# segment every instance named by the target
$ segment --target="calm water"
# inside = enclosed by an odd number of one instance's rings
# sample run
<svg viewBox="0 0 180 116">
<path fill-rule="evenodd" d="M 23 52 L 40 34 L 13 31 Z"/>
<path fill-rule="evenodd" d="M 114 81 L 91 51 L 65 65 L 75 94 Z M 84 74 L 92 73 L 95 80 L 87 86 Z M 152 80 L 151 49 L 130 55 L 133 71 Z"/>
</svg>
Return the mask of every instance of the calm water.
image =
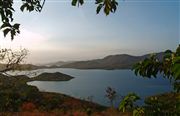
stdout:
<svg viewBox="0 0 180 116">
<path fill-rule="evenodd" d="M 167 92 L 172 90 L 171 86 L 168 80 L 163 78 L 160 76 L 161 78 L 152 79 L 144 78 L 137 76 L 134 75 L 133 71 L 129 70 L 88 70 L 70 69 L 66 69 L 59 68 L 55 69 L 48 69 L 38 70 L 38 73 L 47 72 L 61 72 L 72 76 L 76 78 L 69 81 L 61 82 L 45 82 L 39 81 L 29 82 L 28 84 L 37 86 L 41 91 L 56 92 L 63 93 L 74 97 L 79 98 L 85 99 L 91 96 L 93 101 L 103 105 L 109 105 L 108 99 L 105 96 L 106 92 L 105 91 L 108 86 L 109 86 L 115 89 L 119 95 L 125 95 L 129 92 L 134 92 L 141 96 L 142 99 L 147 96 L 157 94 L 155 93 L 160 93 Z M 115 103 L 116 107 L 118 105 L 120 100 L 118 98 Z M 138 104 L 142 104 L 143 100 L 141 100 Z"/>
</svg>

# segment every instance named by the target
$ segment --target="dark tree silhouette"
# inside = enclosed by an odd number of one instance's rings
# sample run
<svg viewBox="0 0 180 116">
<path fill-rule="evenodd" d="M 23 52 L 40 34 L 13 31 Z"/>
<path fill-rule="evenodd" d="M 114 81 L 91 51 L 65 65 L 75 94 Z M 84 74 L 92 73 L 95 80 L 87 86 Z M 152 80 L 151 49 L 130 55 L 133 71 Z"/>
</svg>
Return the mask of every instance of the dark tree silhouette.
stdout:
<svg viewBox="0 0 180 116">
<path fill-rule="evenodd" d="M 112 108 L 113 107 L 114 107 L 113 103 L 117 96 L 117 94 L 115 90 L 116 89 L 110 88 L 112 87 L 107 87 L 106 91 L 106 95 L 105 95 L 109 100 Z"/>
<path fill-rule="evenodd" d="M 0 10 L 1 20 L 2 24 L 0 28 L 3 31 L 5 38 L 6 36 L 9 32 L 11 36 L 11 40 L 13 40 L 15 35 L 19 33 L 20 33 L 19 26 L 21 25 L 17 23 L 13 24 L 13 19 L 14 21 L 13 14 L 15 11 L 14 7 L 13 9 L 14 0 L 0 0 Z M 44 4 L 45 0 L 43 0 L 43 2 L 40 1 L 42 0 L 21 0 L 22 2 L 22 6 L 20 7 L 21 11 L 24 11 L 25 9 L 30 12 L 35 10 L 35 11 L 39 12 L 41 11 Z"/>
<path fill-rule="evenodd" d="M 6 36 L 9 32 L 11 36 L 11 40 L 13 40 L 15 35 L 19 34 L 20 32 L 20 28 L 19 30 L 20 24 L 18 23 L 14 23 L 13 12 L 14 14 L 15 10 L 13 6 L 15 0 L 0 0 L 0 10 L 1 20 L 2 24 L 0 28 L 3 32 L 4 33 L 4 37 L 6 37 Z M 116 1 L 117 0 L 95 0 L 95 4 L 97 5 L 97 9 L 96 10 L 97 14 L 99 13 L 102 8 L 104 8 L 104 12 L 107 16 L 108 15 L 115 12 L 118 4 Z M 22 2 L 22 6 L 21 4 L 20 8 L 22 12 L 26 10 L 26 11 L 33 12 L 31 11 L 41 12 L 46 0 L 21 0 Z M 83 5 L 84 4 L 84 0 L 72 0 L 72 5 L 75 6 Z"/>
</svg>

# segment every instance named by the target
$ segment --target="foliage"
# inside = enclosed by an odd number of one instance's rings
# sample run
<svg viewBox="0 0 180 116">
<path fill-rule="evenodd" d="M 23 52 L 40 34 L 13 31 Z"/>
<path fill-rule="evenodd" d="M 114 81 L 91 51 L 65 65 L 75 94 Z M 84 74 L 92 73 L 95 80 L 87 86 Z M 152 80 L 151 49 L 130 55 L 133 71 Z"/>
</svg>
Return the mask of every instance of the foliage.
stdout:
<svg viewBox="0 0 180 116">
<path fill-rule="evenodd" d="M 107 15 L 109 15 L 111 13 L 115 13 L 115 12 L 117 8 L 118 4 L 116 0 L 95 0 L 95 3 L 97 6 L 96 12 L 98 15 L 102 8 L 104 9 L 104 13 Z M 84 0 L 72 0 L 72 5 L 74 6 L 78 5 L 79 8 L 79 5 L 83 5 L 84 4 Z"/>
<path fill-rule="evenodd" d="M 12 76 L 9 77 L 2 74 L 0 74 L 0 111 L 12 111 L 14 112 L 19 111 L 22 104 L 22 103 L 31 101 L 36 102 L 38 102 L 41 97 L 39 92 L 37 88 L 38 87 L 27 85 L 25 81 L 20 79 L 19 78 L 18 76 L 17 78 Z M 20 77 L 22 78 L 24 78 L 25 77 Z"/>
<path fill-rule="evenodd" d="M 15 35 L 20 33 L 19 26 L 20 28 L 20 24 L 17 23 L 13 24 L 12 24 L 14 20 L 13 15 L 13 14 L 15 11 L 15 10 L 13 6 L 15 0 L 0 0 L 0 12 L 2 24 L 0 28 L 3 31 L 5 38 L 6 36 L 9 32 L 11 36 L 11 40 L 13 40 Z M 20 6 L 21 11 L 24 11 L 25 9 L 30 12 L 35 10 L 39 12 L 41 11 L 44 4 L 45 0 L 43 0 L 43 2 L 40 0 L 21 0 L 22 2 L 21 8 Z"/>
<path fill-rule="evenodd" d="M 141 107 L 139 107 L 133 110 L 133 116 L 143 116 L 145 113 L 145 109 Z"/>
<path fill-rule="evenodd" d="M 141 76 L 150 78 L 153 77 L 151 76 L 156 77 L 158 73 L 164 74 L 163 75 L 164 77 L 174 81 L 174 89 L 177 93 L 178 92 L 180 91 L 180 45 L 179 45 L 175 52 L 173 52 L 169 50 L 165 51 L 164 55 L 162 60 L 159 59 L 154 56 L 156 55 L 152 55 L 150 58 L 146 58 L 144 61 L 137 63 L 134 67 L 134 71 L 136 75 L 141 75 Z"/>
<path fill-rule="evenodd" d="M 45 110 L 49 110 L 48 111 L 53 109 L 58 108 L 58 107 L 62 102 L 61 98 L 60 100 L 59 97 L 55 96 L 54 96 L 52 97 L 51 97 L 47 99 L 42 100 L 41 103 L 45 109 Z"/>
<path fill-rule="evenodd" d="M 98 5 L 96 10 L 97 14 L 99 13 L 102 8 L 104 8 L 104 13 L 107 15 L 109 15 L 110 12 L 115 13 L 116 9 L 117 9 L 118 3 L 117 4 L 116 0 L 96 0 L 96 4 Z"/>
<path fill-rule="evenodd" d="M 91 116 L 92 112 L 91 108 L 87 108 L 86 111 L 87 115 L 90 116 Z"/>
<path fill-rule="evenodd" d="M 38 88 L 34 86 L 30 86 L 25 84 L 21 84 L 15 87 L 17 89 L 14 89 L 14 91 L 18 91 L 19 95 L 21 96 L 22 100 L 27 101 L 31 101 L 38 102 L 41 97 L 41 96 L 38 89 L 36 89 Z"/>
<path fill-rule="evenodd" d="M 9 32 L 11 36 L 11 40 L 13 40 L 15 35 L 16 35 L 20 33 L 20 24 L 18 23 L 13 24 L 14 18 L 13 19 L 13 14 L 15 11 L 14 7 L 13 6 L 15 0 L 0 0 L 0 10 L 1 20 L 2 24 L 0 28 L 3 32 L 4 33 L 4 37 L 6 37 Z M 118 4 L 116 0 L 95 0 L 95 4 L 97 4 L 97 8 L 96 10 L 97 14 L 99 13 L 102 8 L 104 8 L 104 12 L 107 16 L 108 15 L 111 13 L 115 13 L 115 12 L 117 8 Z M 26 10 L 26 11 L 33 12 L 31 11 L 41 12 L 46 0 L 21 0 L 22 2 L 22 6 L 21 4 L 20 9 L 22 12 Z M 84 0 L 72 0 L 71 4 L 74 6 L 79 5 L 77 6 L 82 5 L 84 4 Z"/>
<path fill-rule="evenodd" d="M 34 104 L 35 103 L 30 102 L 24 102 L 22 105 L 21 109 L 24 111 L 32 111 L 37 108 L 36 107 Z"/>
<path fill-rule="evenodd" d="M 71 2 L 72 6 L 76 6 L 78 3 L 78 8 L 79 6 L 79 5 L 83 5 L 84 4 L 84 0 L 72 0 L 72 4 Z"/>
<path fill-rule="evenodd" d="M 121 101 L 119 106 L 119 110 L 123 110 L 121 111 L 125 112 L 125 110 L 130 109 L 130 110 L 136 105 L 134 104 L 138 99 L 139 101 L 140 97 L 134 93 L 129 93 L 128 95 L 124 97 L 122 101 Z"/>
<path fill-rule="evenodd" d="M 113 107 L 113 102 L 116 98 L 117 97 L 116 92 L 113 88 L 109 87 L 106 89 L 106 95 L 105 95 L 110 101 L 111 107 Z"/>
<path fill-rule="evenodd" d="M 163 74 L 163 77 L 169 79 L 171 83 L 173 80 L 174 91 L 178 93 L 176 93 L 166 94 L 158 96 L 154 96 L 150 97 L 147 99 L 145 99 L 145 105 L 146 103 L 145 110 L 145 114 L 148 115 L 180 115 L 179 113 L 180 111 L 180 93 L 179 95 L 180 89 L 180 44 L 174 53 L 170 50 L 166 50 L 162 59 L 158 59 L 155 55 L 153 55 L 149 58 L 147 58 L 143 61 L 138 63 L 134 66 L 134 71 L 136 75 L 140 75 L 141 76 L 150 78 L 153 77 L 157 78 L 156 77 L 159 73 Z"/>
<path fill-rule="evenodd" d="M 19 94 L 15 93 L 11 91 L 10 92 L 6 91 L 7 92 L 1 92 L 0 95 L 0 109 L 1 113 L 3 111 L 18 111 L 21 103 L 21 100 L 19 98 Z"/>
<path fill-rule="evenodd" d="M 145 110 L 145 114 L 148 115 L 169 115 L 167 116 L 171 115 L 176 116 L 180 115 L 180 94 L 178 93 L 167 93 L 163 94 L 154 96 L 147 97 L 145 100 L 145 107 L 144 105 Z"/>
<path fill-rule="evenodd" d="M 3 89 L 1 84 L 0 89 L 0 109 L 1 113 L 3 111 L 10 111 L 15 112 L 19 111 L 22 104 L 22 103 L 31 101 L 35 102 L 39 101 L 39 100 L 41 97 L 39 95 L 38 89 L 36 87 L 27 85 L 25 83 L 24 85 L 20 84 L 21 85 L 16 84 L 15 86 L 13 85 L 8 85 L 7 87 L 3 87 Z M 5 84 L 2 86 L 6 86 Z"/>
<path fill-rule="evenodd" d="M 178 92 L 180 92 L 180 81 L 176 81 L 175 83 L 174 81 L 174 88 L 173 89 Z"/>
</svg>

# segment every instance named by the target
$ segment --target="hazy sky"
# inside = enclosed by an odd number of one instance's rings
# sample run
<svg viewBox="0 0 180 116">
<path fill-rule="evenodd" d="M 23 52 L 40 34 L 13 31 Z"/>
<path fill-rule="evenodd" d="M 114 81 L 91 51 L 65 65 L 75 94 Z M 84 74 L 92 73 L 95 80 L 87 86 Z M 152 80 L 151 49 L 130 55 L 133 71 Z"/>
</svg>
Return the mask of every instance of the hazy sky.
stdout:
<svg viewBox="0 0 180 116">
<path fill-rule="evenodd" d="M 36 12 L 30 13 L 26 12 L 24 13 L 20 12 L 19 8 L 22 3 L 17 1 L 15 4 L 16 10 L 14 17 L 16 22 L 21 23 L 21 34 L 16 37 L 14 41 L 10 41 L 10 38 L 4 38 L 2 32 L 0 34 L 0 44 L 1 48 L 8 47 L 15 49 L 19 49 L 20 47 L 27 48 L 29 51 L 28 62 L 33 63 L 40 63 L 64 60 L 84 60 L 96 58 L 101 58 L 107 55 L 125 53 L 135 55 L 141 55 L 146 53 L 163 51 L 167 49 L 175 50 L 175 49 L 180 42 L 180 0 L 131 0 L 119 1 L 119 5 L 116 13 L 106 16 L 101 12 L 99 15 L 96 15 L 96 5 L 94 4 L 94 0 L 86 0 L 85 4 L 81 7 L 72 7 L 70 0 L 46 0 L 46 2 L 42 12 L 37 14 Z"/>
</svg>

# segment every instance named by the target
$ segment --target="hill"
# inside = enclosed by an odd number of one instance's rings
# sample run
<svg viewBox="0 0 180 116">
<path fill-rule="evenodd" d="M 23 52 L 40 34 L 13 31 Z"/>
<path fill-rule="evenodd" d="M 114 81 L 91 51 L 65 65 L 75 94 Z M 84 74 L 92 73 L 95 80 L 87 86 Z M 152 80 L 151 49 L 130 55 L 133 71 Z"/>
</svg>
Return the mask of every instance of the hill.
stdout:
<svg viewBox="0 0 180 116">
<path fill-rule="evenodd" d="M 107 70 L 114 69 L 131 69 L 134 64 L 150 56 L 150 54 L 148 54 L 141 56 L 134 56 L 126 54 L 120 54 L 118 55 L 111 55 L 107 56 L 102 59 L 98 59 L 85 61 L 79 61 L 66 64 L 59 66 L 62 68 L 68 68 L 85 69 L 109 69 Z M 157 53 L 157 57 L 160 59 L 162 58 L 163 54 L 164 53 Z"/>
<path fill-rule="evenodd" d="M 59 61 L 55 62 L 52 62 L 44 64 L 39 65 L 42 66 L 42 65 L 48 67 L 57 67 L 71 63 L 73 63 L 73 61 Z"/>
<path fill-rule="evenodd" d="M 21 64 L 18 68 L 17 70 L 32 70 L 48 68 L 66 68 L 83 69 L 105 69 L 109 70 L 116 69 L 131 69 L 134 64 L 138 62 L 143 60 L 151 55 L 152 54 L 148 54 L 141 56 L 134 56 L 126 54 L 120 54 L 116 55 L 110 55 L 105 57 L 101 59 L 96 59 L 84 61 L 65 61 L 67 62 L 61 61 L 50 63 L 45 64 L 41 65 L 25 64 Z M 156 54 L 157 58 L 162 59 L 163 53 L 164 52 L 161 52 Z M 4 64 L 0 64 L 0 70 L 2 70 L 4 69 L 6 65 Z"/>
</svg>

